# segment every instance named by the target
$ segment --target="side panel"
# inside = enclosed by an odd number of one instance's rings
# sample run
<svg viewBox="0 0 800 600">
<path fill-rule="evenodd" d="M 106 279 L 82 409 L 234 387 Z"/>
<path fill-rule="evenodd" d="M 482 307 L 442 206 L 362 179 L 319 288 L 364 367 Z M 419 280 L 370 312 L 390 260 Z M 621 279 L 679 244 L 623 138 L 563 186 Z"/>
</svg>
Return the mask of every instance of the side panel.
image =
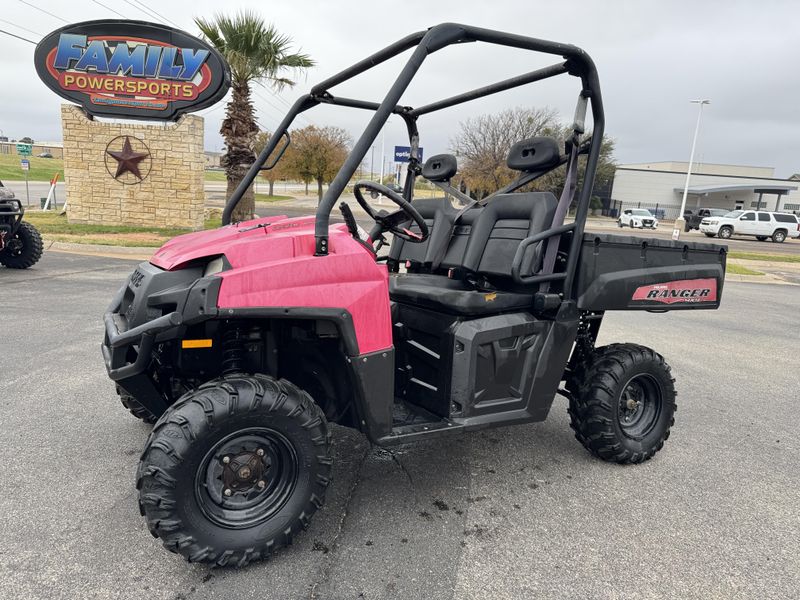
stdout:
<svg viewBox="0 0 800 600">
<path fill-rule="evenodd" d="M 536 319 L 528 313 L 513 313 L 460 322 L 456 327 L 453 338 L 452 399 L 454 416 L 471 417 L 508 411 L 526 409 L 533 394 L 533 377 L 542 349 L 546 335 L 553 323 Z"/>
<path fill-rule="evenodd" d="M 727 249 L 723 246 L 693 242 L 680 242 L 658 239 L 647 239 L 609 234 L 584 234 L 576 281 L 578 309 L 593 311 L 616 310 L 645 310 L 714 309 L 719 307 L 724 283 Z"/>
<path fill-rule="evenodd" d="M 310 254 L 310 245 L 287 260 L 274 260 L 267 263 L 257 263 L 218 274 L 222 281 L 218 302 L 221 317 L 225 315 L 225 309 L 297 307 L 328 309 L 340 309 L 352 317 L 360 355 L 390 348 L 392 344 L 391 317 L 388 290 L 388 272 L 385 265 L 378 265 L 367 251 L 347 235 L 331 235 L 331 254 L 324 257 L 316 257 Z"/>
<path fill-rule="evenodd" d="M 452 380 L 452 399 L 461 406 L 461 413 L 453 415 L 453 421 L 471 430 L 494 425 L 541 421 L 547 417 L 566 366 L 577 332 L 578 316 L 574 303 L 564 303 L 555 320 L 538 319 L 527 313 L 506 314 L 459 323 L 454 336 L 454 354 Z"/>
</svg>

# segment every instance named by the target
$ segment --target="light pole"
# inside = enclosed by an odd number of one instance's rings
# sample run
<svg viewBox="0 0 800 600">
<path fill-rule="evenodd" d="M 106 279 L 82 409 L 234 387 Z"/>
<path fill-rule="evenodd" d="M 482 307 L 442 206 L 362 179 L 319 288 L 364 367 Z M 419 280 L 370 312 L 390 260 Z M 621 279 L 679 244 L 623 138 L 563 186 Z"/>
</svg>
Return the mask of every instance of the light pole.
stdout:
<svg viewBox="0 0 800 600">
<path fill-rule="evenodd" d="M 685 225 L 684 213 L 685 209 L 695 150 L 704 105 L 710 104 L 710 100 L 706 99 L 699 99 L 695 100 L 690 100 L 690 103 L 698 104 L 699 108 L 698 115 L 691 148 L 689 164 L 688 165 L 686 178 L 679 215 L 675 222 L 672 237 L 673 240 L 678 240 L 680 236 L 680 232 L 684 229 Z"/>
<path fill-rule="evenodd" d="M 370 173 L 370 179 L 374 181 L 374 155 L 375 147 L 373 144 L 371 147 L 371 152 Z"/>
</svg>

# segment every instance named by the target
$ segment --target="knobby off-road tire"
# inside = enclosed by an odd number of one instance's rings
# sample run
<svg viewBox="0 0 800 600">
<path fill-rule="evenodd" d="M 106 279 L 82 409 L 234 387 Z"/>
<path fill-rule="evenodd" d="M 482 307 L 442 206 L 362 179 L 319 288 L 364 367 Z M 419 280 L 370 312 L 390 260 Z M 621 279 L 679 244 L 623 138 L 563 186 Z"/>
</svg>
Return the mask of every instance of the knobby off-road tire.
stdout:
<svg viewBox="0 0 800 600">
<path fill-rule="evenodd" d="M 149 410 L 145 407 L 134 397 L 118 389 L 117 393 L 123 406 L 135 417 L 148 424 L 153 424 L 157 421 L 157 417 Z"/>
<path fill-rule="evenodd" d="M 676 409 L 674 382 L 670 368 L 661 355 L 646 347 L 633 344 L 615 344 L 596 349 L 589 362 L 576 368 L 567 383 L 567 388 L 570 393 L 569 412 L 572 427 L 579 442 L 594 455 L 604 460 L 621 464 L 640 463 L 650 459 L 663 445 L 669 436 Z"/>
<path fill-rule="evenodd" d="M 29 223 L 23 221 L 14 236 L 6 240 L 6 247 L 0 253 L 0 263 L 9 268 L 18 269 L 25 269 L 31 267 L 41 258 L 43 250 L 43 245 L 41 237 L 37 229 Z"/>
<path fill-rule="evenodd" d="M 211 381 L 184 395 L 161 416 L 148 440 L 136 474 L 140 509 L 152 534 L 160 539 L 168 550 L 182 554 L 188 561 L 241 567 L 252 561 L 266 558 L 276 550 L 291 543 L 294 536 L 308 525 L 311 517 L 322 505 L 331 475 L 330 435 L 325 417 L 309 395 L 289 382 L 262 375 L 229 375 Z M 245 468 L 250 479 L 244 482 L 238 479 Z"/>
</svg>

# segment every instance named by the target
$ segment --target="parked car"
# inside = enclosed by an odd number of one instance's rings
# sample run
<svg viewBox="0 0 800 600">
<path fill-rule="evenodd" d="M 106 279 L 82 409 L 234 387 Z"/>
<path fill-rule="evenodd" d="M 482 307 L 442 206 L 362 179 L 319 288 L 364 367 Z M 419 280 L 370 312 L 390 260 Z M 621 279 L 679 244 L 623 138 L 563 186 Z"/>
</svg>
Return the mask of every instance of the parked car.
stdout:
<svg viewBox="0 0 800 600">
<path fill-rule="evenodd" d="M 685 225 L 684 230 L 687 232 L 699 229 L 701 221 L 705 218 L 716 217 L 723 217 L 731 211 L 729 209 L 707 208 L 699 208 L 694 211 L 690 210 L 685 210 L 684 215 Z"/>
<path fill-rule="evenodd" d="M 656 229 L 658 225 L 658 220 L 648 209 L 624 209 L 618 220 L 618 226 L 621 227 L 628 226 L 632 228 L 643 228 Z"/>
<path fill-rule="evenodd" d="M 53 158 L 53 155 L 49 152 L 42 152 L 37 155 L 38 158 L 49 158 L 47 159 Z"/>
<path fill-rule="evenodd" d="M 761 211 L 751 211 L 735 210 L 721 217 L 713 217 L 705 218 L 701 221 L 699 229 L 708 237 L 718 236 L 723 239 L 729 239 L 733 234 L 753 236 L 761 242 L 770 237 L 774 243 L 783 243 L 787 237 L 794 238 L 800 238 L 800 222 L 795 214 Z"/>
</svg>

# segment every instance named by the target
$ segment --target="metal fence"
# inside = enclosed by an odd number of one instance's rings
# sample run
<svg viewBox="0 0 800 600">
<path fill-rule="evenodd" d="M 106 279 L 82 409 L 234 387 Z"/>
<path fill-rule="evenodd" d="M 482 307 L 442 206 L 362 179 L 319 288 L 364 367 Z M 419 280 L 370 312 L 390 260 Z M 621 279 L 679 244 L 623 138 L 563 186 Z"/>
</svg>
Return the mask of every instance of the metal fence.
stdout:
<svg viewBox="0 0 800 600">
<path fill-rule="evenodd" d="M 599 211 L 601 215 L 617 219 L 624 209 L 647 209 L 659 220 L 674 220 L 679 217 L 680 207 L 672 205 L 660 205 L 659 203 L 637 202 L 624 202 L 611 199 L 608 199 L 603 201 L 603 208 Z"/>
</svg>

